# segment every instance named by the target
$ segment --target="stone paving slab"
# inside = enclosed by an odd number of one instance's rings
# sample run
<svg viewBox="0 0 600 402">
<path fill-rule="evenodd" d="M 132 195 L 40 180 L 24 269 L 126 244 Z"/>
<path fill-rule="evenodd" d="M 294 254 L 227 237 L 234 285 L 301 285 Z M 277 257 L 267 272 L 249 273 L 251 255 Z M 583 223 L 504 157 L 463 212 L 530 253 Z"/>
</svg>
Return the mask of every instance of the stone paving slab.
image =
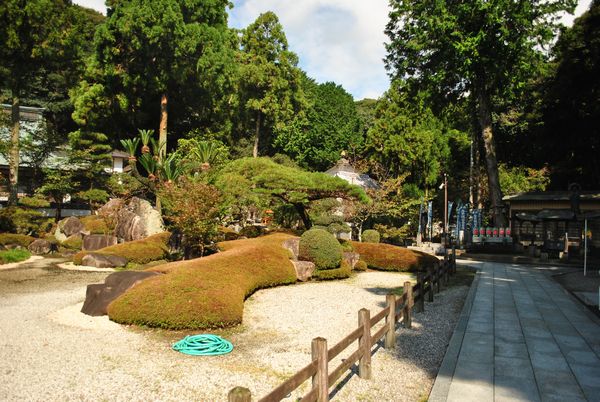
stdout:
<svg viewBox="0 0 600 402">
<path fill-rule="evenodd" d="M 589 312 L 578 300 L 569 294 L 549 276 L 547 270 L 531 266 L 487 262 L 474 265 L 479 271 L 470 291 L 465 306 L 430 396 L 429 401 L 587 401 L 600 402 L 600 320 Z"/>
</svg>

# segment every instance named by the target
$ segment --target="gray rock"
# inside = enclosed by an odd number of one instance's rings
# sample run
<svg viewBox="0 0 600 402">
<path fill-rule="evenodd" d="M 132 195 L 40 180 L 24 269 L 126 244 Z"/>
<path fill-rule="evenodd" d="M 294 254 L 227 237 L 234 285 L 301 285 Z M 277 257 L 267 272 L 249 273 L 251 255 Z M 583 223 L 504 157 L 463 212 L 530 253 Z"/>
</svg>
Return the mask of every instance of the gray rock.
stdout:
<svg viewBox="0 0 600 402">
<path fill-rule="evenodd" d="M 117 222 L 115 230 L 115 235 L 125 241 L 139 240 L 155 234 L 160 233 L 165 231 L 163 222 L 160 213 L 154 209 L 148 201 L 133 197 L 127 205 L 118 211 Z"/>
<path fill-rule="evenodd" d="M 67 237 L 61 230 L 60 227 L 57 227 L 54 233 L 54 236 L 58 242 L 62 243 L 63 242 L 67 239 L 68 235 Z"/>
<path fill-rule="evenodd" d="M 351 267 L 353 269 L 360 258 L 360 254 L 353 252 L 344 252 L 343 255 L 343 260 L 345 260 Z"/>
<path fill-rule="evenodd" d="M 28 250 L 32 253 L 36 255 L 44 255 L 49 253 L 54 250 L 53 249 L 53 245 L 48 241 L 43 239 L 36 239 L 28 246 Z"/>
<path fill-rule="evenodd" d="M 93 316 L 99 316 L 106 315 L 108 305 L 119 296 L 145 279 L 155 276 L 160 274 L 155 272 L 141 271 L 124 271 L 113 273 L 107 277 L 104 284 L 94 284 L 88 285 L 86 293 L 86 298 L 81 311 L 82 313 Z"/>
<path fill-rule="evenodd" d="M 311 279 L 312 275 L 314 272 L 316 267 L 314 263 L 307 261 L 291 261 L 294 266 L 296 272 L 296 276 L 299 281 L 305 282 Z"/>
<path fill-rule="evenodd" d="M 94 251 L 99 249 L 117 244 L 117 237 L 109 235 L 103 235 L 96 234 L 92 235 L 88 235 L 83 238 L 83 250 Z"/>
<path fill-rule="evenodd" d="M 282 246 L 290 251 L 292 255 L 292 260 L 298 261 L 299 249 L 299 243 L 300 239 L 298 238 L 290 238 L 292 239 L 288 239 L 283 242 Z"/>
<path fill-rule="evenodd" d="M 82 222 L 76 217 L 72 216 L 67 218 L 60 221 L 58 225 L 61 230 L 67 237 L 71 236 L 75 234 L 79 234 L 83 229 L 84 231 L 84 226 Z"/>
<path fill-rule="evenodd" d="M 109 268 L 122 267 L 128 264 L 128 259 L 124 257 L 113 255 L 102 254 L 96 253 L 91 253 L 86 255 L 82 259 L 82 265 L 89 266 L 99 268 Z"/>
</svg>

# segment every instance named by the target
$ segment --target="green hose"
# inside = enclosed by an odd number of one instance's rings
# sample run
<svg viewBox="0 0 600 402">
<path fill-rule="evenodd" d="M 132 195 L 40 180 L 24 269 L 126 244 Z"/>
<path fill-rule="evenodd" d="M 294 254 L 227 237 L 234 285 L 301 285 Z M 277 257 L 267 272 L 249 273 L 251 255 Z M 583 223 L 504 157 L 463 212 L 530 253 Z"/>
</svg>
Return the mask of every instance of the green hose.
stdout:
<svg viewBox="0 0 600 402">
<path fill-rule="evenodd" d="M 203 334 L 199 335 L 187 336 L 185 338 L 175 343 L 172 347 L 173 350 L 190 355 L 197 355 L 207 356 L 220 355 L 230 353 L 233 349 L 233 345 L 228 341 L 218 336 L 209 334 Z"/>
</svg>

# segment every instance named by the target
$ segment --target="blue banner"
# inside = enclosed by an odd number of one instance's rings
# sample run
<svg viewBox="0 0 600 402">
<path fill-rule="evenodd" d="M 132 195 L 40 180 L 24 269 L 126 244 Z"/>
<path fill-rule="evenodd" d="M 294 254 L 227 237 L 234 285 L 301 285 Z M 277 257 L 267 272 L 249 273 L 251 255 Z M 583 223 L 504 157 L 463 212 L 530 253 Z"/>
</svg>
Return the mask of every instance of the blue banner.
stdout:
<svg viewBox="0 0 600 402">
<path fill-rule="evenodd" d="M 429 201 L 428 204 L 427 222 L 427 226 L 429 229 L 429 235 L 430 241 L 433 236 L 433 231 L 432 222 L 433 214 L 432 201 Z"/>
</svg>

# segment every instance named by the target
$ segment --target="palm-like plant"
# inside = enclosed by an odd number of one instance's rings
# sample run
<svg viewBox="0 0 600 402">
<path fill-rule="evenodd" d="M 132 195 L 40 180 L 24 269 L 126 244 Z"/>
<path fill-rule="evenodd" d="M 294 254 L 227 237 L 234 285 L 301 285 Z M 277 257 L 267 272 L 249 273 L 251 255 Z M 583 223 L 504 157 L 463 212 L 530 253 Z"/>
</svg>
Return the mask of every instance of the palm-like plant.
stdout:
<svg viewBox="0 0 600 402">
<path fill-rule="evenodd" d="M 217 145 L 213 142 L 206 141 L 198 142 L 197 147 L 193 151 L 195 157 L 200 164 L 201 164 L 202 170 L 207 170 L 215 162 L 219 155 L 219 149 Z"/>
<path fill-rule="evenodd" d="M 163 151 L 166 147 L 166 143 L 162 142 L 160 143 L 153 138 L 149 138 L 152 145 L 152 150 L 153 156 L 156 161 L 158 161 L 161 159 L 160 156 L 163 152 Z"/>
<path fill-rule="evenodd" d="M 146 171 L 148 175 L 148 179 L 151 180 L 155 180 L 156 176 L 155 175 L 157 168 L 158 164 L 156 160 L 151 156 L 147 153 L 144 153 L 139 159 L 140 164 L 143 166 Z"/>
<path fill-rule="evenodd" d="M 182 174 L 183 170 L 178 161 L 175 154 L 170 154 L 159 166 L 161 173 L 162 177 L 166 184 L 169 184 L 176 180 Z"/>
<path fill-rule="evenodd" d="M 150 153 L 150 148 L 148 144 L 149 144 L 151 139 L 154 133 L 154 130 L 150 130 L 140 129 L 138 131 L 142 142 L 142 146 L 141 150 L 142 154 L 146 154 Z"/>
<path fill-rule="evenodd" d="M 130 160 L 134 160 L 136 159 L 135 155 L 139 142 L 139 138 L 133 138 L 135 139 L 130 139 L 120 140 L 120 141 L 122 145 L 128 153 L 129 154 L 129 158 Z"/>
</svg>

